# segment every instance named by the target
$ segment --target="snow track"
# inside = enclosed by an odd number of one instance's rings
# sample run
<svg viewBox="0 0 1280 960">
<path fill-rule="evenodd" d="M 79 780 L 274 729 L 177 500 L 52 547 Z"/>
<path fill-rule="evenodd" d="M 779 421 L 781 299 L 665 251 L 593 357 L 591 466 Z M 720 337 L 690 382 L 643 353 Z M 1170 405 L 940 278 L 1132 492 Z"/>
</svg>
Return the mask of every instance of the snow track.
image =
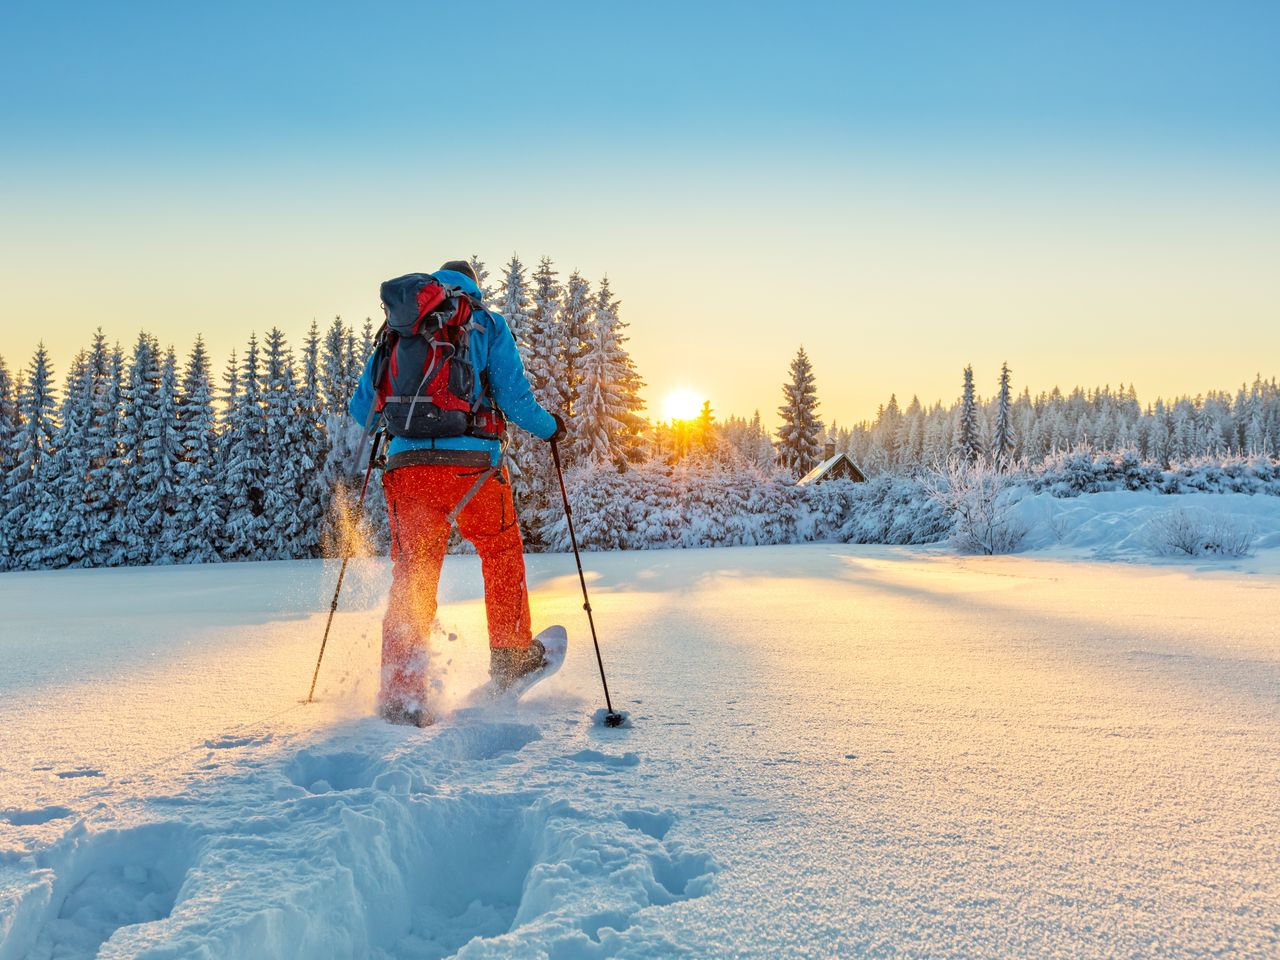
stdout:
<svg viewBox="0 0 1280 960">
<path fill-rule="evenodd" d="M 615 701 L 633 725 L 611 731 L 593 723 L 600 683 L 588 640 L 515 710 L 456 709 L 427 731 L 390 727 L 371 718 L 384 565 L 356 564 L 313 707 L 302 707 L 334 568 L 310 563 L 0 576 L 0 880 L 0 960 L 100 957 L 188 958 L 667 957 L 1271 957 L 1280 955 L 1280 660 L 1276 550 L 1225 565 L 1068 562 L 1031 557 L 955 558 L 942 550 L 816 546 L 591 555 L 591 592 Z M 451 556 L 444 575 L 446 628 L 460 636 L 433 659 L 459 696 L 475 687 L 487 661 L 476 559 Z M 584 634 L 572 557 L 530 557 L 533 617 Z M 193 625 L 174 606 L 214 612 Z"/>
<path fill-rule="evenodd" d="M 682 840 L 666 840 L 678 817 L 672 810 L 617 806 L 596 788 L 572 790 L 563 765 L 582 765 L 581 780 L 601 771 L 622 778 L 640 764 L 635 755 L 602 749 L 524 763 L 520 752 L 543 738 L 535 724 L 466 719 L 465 724 L 421 732 L 393 730 L 374 720 L 353 722 L 321 742 L 284 752 L 247 740 L 237 761 L 189 790 L 149 798 L 137 827 L 80 824 L 38 856 L 34 880 L 12 908 L 0 957 L 282 957 L 357 956 L 414 958 L 511 956 L 549 947 L 563 957 L 605 957 L 623 950 L 636 913 L 708 892 L 717 867 L 713 857 Z M 479 789 L 472 784 L 512 780 L 498 770 L 521 764 L 523 789 Z M 676 946 L 650 934 L 640 938 L 645 950 L 674 951 Z"/>
</svg>

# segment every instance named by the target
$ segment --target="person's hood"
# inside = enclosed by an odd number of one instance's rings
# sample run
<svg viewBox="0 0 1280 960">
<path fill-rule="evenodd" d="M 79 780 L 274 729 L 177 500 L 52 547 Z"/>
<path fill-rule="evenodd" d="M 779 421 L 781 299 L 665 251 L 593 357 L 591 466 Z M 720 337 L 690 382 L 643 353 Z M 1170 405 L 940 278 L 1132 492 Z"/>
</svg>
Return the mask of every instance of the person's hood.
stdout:
<svg viewBox="0 0 1280 960">
<path fill-rule="evenodd" d="M 461 288 L 470 295 L 478 298 L 482 295 L 477 284 L 467 274 L 451 270 L 437 270 L 432 275 L 442 283 Z"/>
</svg>

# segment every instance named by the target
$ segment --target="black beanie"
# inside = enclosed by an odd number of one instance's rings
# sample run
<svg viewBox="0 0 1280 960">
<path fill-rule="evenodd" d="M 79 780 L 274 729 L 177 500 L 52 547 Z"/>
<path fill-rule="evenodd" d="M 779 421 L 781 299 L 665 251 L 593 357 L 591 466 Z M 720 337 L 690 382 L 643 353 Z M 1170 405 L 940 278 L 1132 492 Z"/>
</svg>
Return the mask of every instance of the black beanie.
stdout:
<svg viewBox="0 0 1280 960">
<path fill-rule="evenodd" d="M 469 277 L 474 282 L 478 283 L 478 279 L 474 270 L 468 261 L 462 260 L 453 260 L 445 263 L 438 269 L 443 270 L 447 270 L 461 273 Z"/>
</svg>

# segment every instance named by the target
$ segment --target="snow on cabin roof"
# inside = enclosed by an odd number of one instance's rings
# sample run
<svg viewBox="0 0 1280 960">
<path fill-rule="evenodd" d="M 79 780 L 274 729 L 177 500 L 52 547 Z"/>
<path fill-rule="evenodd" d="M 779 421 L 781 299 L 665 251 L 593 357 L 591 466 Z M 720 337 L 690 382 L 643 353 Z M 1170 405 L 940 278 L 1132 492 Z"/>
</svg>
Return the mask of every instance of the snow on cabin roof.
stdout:
<svg viewBox="0 0 1280 960">
<path fill-rule="evenodd" d="M 806 485 L 820 480 L 842 460 L 847 461 L 850 467 L 861 477 L 865 476 L 853 461 L 844 453 L 837 453 L 816 466 L 798 481 L 798 485 Z"/>
</svg>

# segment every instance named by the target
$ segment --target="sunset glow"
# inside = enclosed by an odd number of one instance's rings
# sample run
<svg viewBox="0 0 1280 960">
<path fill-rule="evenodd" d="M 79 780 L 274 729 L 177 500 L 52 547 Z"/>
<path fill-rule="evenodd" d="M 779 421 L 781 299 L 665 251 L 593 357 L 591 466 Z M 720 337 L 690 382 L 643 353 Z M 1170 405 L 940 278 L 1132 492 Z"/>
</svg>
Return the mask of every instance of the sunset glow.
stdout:
<svg viewBox="0 0 1280 960">
<path fill-rule="evenodd" d="M 684 421 L 696 419 L 699 414 L 704 399 L 699 393 L 687 388 L 677 388 L 669 393 L 664 400 L 662 408 L 662 417 L 667 420 L 674 421 Z"/>
</svg>

